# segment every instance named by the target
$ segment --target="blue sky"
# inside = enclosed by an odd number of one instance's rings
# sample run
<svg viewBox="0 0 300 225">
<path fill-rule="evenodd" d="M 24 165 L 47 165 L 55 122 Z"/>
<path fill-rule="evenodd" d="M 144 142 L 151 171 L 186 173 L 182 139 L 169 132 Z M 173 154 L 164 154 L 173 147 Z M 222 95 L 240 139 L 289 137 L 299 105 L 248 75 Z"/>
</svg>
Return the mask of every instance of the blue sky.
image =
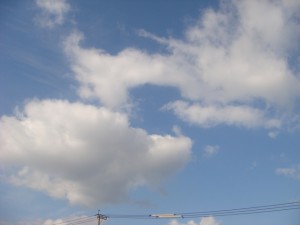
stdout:
<svg viewBox="0 0 300 225">
<path fill-rule="evenodd" d="M 299 63 L 300 43 L 299 2 L 295 0 L 261 1 L 182 1 L 176 0 L 156 1 L 93 1 L 34 0 L 28 1 L 2 1 L 0 5 L 0 105 L 0 224 L 54 224 L 67 217 L 75 218 L 97 214 L 99 208 L 103 214 L 141 214 L 205 211 L 300 201 L 300 70 Z M 252 225 L 279 224 L 296 225 L 300 220 L 298 210 L 273 213 L 237 216 L 168 220 L 107 220 L 105 224 L 135 224 L 184 225 Z"/>
</svg>

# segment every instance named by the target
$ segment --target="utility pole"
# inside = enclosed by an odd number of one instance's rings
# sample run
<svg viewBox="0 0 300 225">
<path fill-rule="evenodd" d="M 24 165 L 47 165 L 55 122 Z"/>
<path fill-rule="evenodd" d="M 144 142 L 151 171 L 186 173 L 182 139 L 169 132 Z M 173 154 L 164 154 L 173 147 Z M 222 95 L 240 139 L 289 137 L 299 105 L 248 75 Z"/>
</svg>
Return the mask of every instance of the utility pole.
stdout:
<svg viewBox="0 0 300 225">
<path fill-rule="evenodd" d="M 102 224 L 101 223 L 101 220 L 107 220 L 107 216 L 100 214 L 100 210 L 98 210 L 97 218 L 98 220 L 98 225 Z"/>
</svg>

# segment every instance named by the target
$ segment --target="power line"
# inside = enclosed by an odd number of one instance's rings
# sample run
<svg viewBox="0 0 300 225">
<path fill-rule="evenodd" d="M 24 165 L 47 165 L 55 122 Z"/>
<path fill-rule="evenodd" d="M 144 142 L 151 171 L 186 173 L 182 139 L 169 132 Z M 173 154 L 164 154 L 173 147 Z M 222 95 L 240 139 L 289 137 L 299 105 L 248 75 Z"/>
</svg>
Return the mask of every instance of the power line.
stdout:
<svg viewBox="0 0 300 225">
<path fill-rule="evenodd" d="M 297 202 L 293 202 L 277 204 L 266 205 L 249 207 L 228 209 L 208 211 L 184 212 L 179 213 L 149 214 L 137 214 L 133 215 L 123 214 L 99 214 L 99 210 L 96 215 L 66 220 L 58 223 L 54 223 L 53 225 L 76 225 L 85 223 L 93 221 L 98 221 L 99 225 L 101 220 L 112 219 L 146 219 L 179 218 L 196 218 L 214 216 L 214 217 L 233 216 L 254 214 L 269 213 L 273 213 L 283 211 L 287 211 L 300 209 L 300 201 L 295 201 Z"/>
<path fill-rule="evenodd" d="M 258 206 L 242 208 L 229 209 L 225 210 L 219 210 L 202 212 L 182 213 L 176 213 L 180 215 L 181 215 L 185 218 L 191 218 L 207 216 L 224 216 L 237 215 L 250 214 L 263 213 L 281 211 L 291 210 L 296 209 L 300 209 L 300 202 L 291 202 L 289 203 L 274 204 L 270 205 Z"/>
<path fill-rule="evenodd" d="M 90 216 L 82 216 L 78 218 L 65 219 L 60 222 L 55 223 L 52 225 L 74 225 L 83 224 L 89 222 L 98 220 L 96 219 L 98 218 L 94 215 Z"/>
<path fill-rule="evenodd" d="M 223 216 L 238 215 L 249 214 L 262 213 L 282 211 L 297 209 L 300 209 L 300 202 L 291 202 L 289 203 L 276 204 L 268 205 L 258 206 L 242 208 L 227 209 L 223 210 L 206 211 L 190 212 L 186 212 L 166 214 L 159 214 L 137 215 L 133 215 L 111 214 L 107 214 L 105 215 L 109 218 L 122 219 L 143 219 L 152 218 L 150 219 L 157 218 L 168 218 L 172 217 L 177 218 L 179 217 L 184 218 L 195 218 L 199 217 L 218 216 Z"/>
</svg>

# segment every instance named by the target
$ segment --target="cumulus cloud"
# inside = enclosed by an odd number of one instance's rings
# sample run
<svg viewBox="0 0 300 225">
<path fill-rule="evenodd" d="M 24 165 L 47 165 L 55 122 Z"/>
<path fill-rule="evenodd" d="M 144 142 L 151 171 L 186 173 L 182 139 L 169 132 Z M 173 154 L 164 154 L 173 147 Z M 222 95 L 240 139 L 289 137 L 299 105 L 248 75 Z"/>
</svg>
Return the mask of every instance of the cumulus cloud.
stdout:
<svg viewBox="0 0 300 225">
<path fill-rule="evenodd" d="M 171 225 L 220 225 L 220 221 L 219 223 L 214 217 L 210 216 L 211 217 L 205 217 L 201 218 L 200 222 L 198 223 L 193 220 L 191 220 L 186 223 L 179 223 L 178 220 L 173 220 L 168 224 Z"/>
<path fill-rule="evenodd" d="M 82 98 L 93 99 L 98 99 L 107 107 L 115 109 L 127 103 L 128 101 L 128 93 L 131 88 L 137 87 L 146 84 L 150 84 L 175 87 L 179 88 L 185 96 L 192 98 L 197 95 L 193 92 L 197 89 L 197 78 L 186 74 L 190 66 L 185 64 L 179 65 L 180 59 L 175 56 L 168 55 L 166 56 L 160 54 L 150 55 L 137 49 L 126 49 L 114 56 L 107 53 L 100 49 L 91 48 L 87 49 L 81 47 L 80 42 L 84 37 L 82 33 L 78 32 L 73 32 L 65 41 L 65 50 L 70 59 L 71 65 L 76 78 L 80 83 L 79 94 Z M 191 91 L 185 87 L 193 87 Z"/>
<path fill-rule="evenodd" d="M 43 27 L 52 28 L 57 25 L 62 25 L 64 21 L 66 13 L 70 10 L 70 6 L 67 2 L 66 0 L 35 0 L 36 4 L 42 11 L 40 15 L 36 18 L 36 22 Z"/>
<path fill-rule="evenodd" d="M 129 190 L 144 185 L 156 188 L 177 171 L 185 165 L 189 158 L 192 144 L 190 139 L 182 135 L 177 136 L 148 134 L 145 130 L 131 127 L 125 114 L 113 112 L 105 108 L 100 108 L 90 105 L 59 100 L 47 100 L 39 101 L 35 100 L 27 103 L 22 111 L 15 116 L 2 116 L 0 122 L 0 144 L 1 148 L 0 163 L 7 168 L 7 178 L 12 184 L 29 187 L 46 193 L 56 198 L 67 199 L 70 203 L 91 206 L 98 204 L 112 203 L 126 200 Z"/>
<path fill-rule="evenodd" d="M 277 167 L 276 172 L 278 175 L 282 175 L 293 178 L 293 179 L 300 180 L 300 163 L 299 165 L 292 167 L 282 168 L 278 168 Z"/>
<path fill-rule="evenodd" d="M 292 1 L 223 1 L 219 10 L 210 9 L 205 11 L 199 21 L 187 29 L 183 40 L 171 38 L 158 37 L 145 31 L 138 32 L 141 36 L 152 39 L 167 48 L 168 52 L 151 54 L 138 49 L 128 48 L 115 55 L 110 54 L 101 49 L 87 48 L 81 47 L 80 43 L 84 37 L 80 32 L 73 32 L 65 41 L 65 52 L 69 56 L 71 65 L 80 87 L 79 93 L 82 98 L 91 99 L 97 99 L 105 106 L 114 109 L 121 107 L 130 102 L 128 91 L 134 88 L 147 84 L 174 87 L 179 90 L 184 100 L 176 101 L 169 103 L 169 109 L 174 111 L 176 115 L 190 123 L 199 125 L 203 127 L 210 127 L 222 124 L 247 127 L 262 127 L 272 130 L 271 138 L 292 117 L 294 104 L 300 97 L 299 69 L 291 59 L 298 55 L 300 31 L 299 14 L 300 4 Z"/>
</svg>

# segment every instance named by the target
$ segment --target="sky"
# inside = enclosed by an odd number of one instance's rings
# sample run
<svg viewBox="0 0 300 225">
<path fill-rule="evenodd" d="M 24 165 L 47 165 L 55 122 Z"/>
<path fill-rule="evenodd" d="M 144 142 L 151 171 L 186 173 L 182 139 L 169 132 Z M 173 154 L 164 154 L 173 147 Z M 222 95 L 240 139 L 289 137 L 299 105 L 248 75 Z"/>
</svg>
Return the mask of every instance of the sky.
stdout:
<svg viewBox="0 0 300 225">
<path fill-rule="evenodd" d="M 159 213 L 194 212 L 237 208 L 300 201 L 300 2 L 296 0 L 226 0 L 222 1 L 142 0 L 86 0 L 40 0 L 14 1 L 2 0 L 0 6 L 0 225 L 57 224 L 66 218 L 75 219 L 100 213 L 133 215 Z M 179 218 L 150 220 L 109 219 L 103 223 L 109 225 L 133 225 L 142 223 L 146 225 L 282 225 L 298 225 L 300 220 L 299 210 L 221 217 L 216 216 L 188 219 Z M 94 221 L 85 224 L 98 224 Z"/>
</svg>

